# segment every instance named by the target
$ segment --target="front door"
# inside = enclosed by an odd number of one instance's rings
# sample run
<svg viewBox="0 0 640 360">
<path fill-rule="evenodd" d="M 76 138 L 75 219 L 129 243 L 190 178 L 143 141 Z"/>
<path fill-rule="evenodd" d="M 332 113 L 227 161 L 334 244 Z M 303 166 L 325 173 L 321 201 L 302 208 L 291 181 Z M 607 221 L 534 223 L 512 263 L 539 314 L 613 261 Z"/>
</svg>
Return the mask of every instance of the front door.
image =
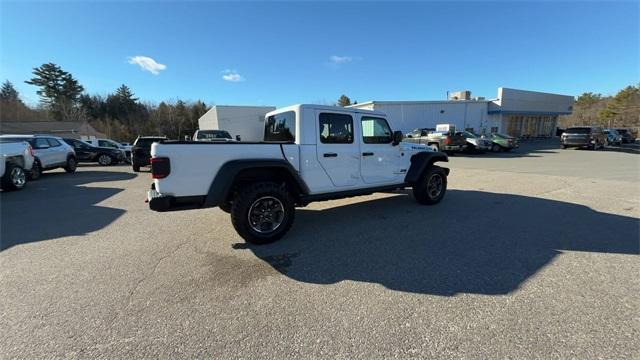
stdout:
<svg viewBox="0 0 640 360">
<path fill-rule="evenodd" d="M 317 112 L 318 135 L 317 150 L 317 159 L 335 187 L 346 187 L 360 184 L 359 147 L 353 136 L 356 132 L 354 128 L 354 119 L 350 114 L 327 112 Z"/>
<path fill-rule="evenodd" d="M 402 182 L 407 169 L 401 169 L 400 166 L 402 154 L 398 147 L 393 145 L 392 132 L 386 120 L 382 117 L 365 115 L 361 115 L 362 142 L 361 147 L 361 170 L 362 178 L 365 183 L 388 184 L 393 184 Z"/>
</svg>

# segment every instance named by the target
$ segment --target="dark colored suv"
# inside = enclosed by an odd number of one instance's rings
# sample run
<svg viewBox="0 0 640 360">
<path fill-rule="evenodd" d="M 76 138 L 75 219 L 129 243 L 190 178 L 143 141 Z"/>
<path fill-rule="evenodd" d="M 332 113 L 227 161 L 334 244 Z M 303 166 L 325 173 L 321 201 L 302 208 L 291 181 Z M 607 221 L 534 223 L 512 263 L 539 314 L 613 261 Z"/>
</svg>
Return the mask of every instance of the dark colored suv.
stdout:
<svg viewBox="0 0 640 360">
<path fill-rule="evenodd" d="M 561 147 L 564 149 L 568 147 L 582 147 L 594 150 L 598 148 L 602 148 L 606 145 L 607 137 L 602 128 L 597 126 L 578 126 L 576 127 L 571 127 L 565 130 L 561 137 Z"/>
<path fill-rule="evenodd" d="M 134 172 L 140 172 L 140 167 L 150 165 L 150 155 L 151 145 L 155 142 L 161 142 L 167 140 L 167 138 L 163 136 L 141 136 L 136 139 L 133 145 L 131 152 L 131 159 L 132 167 Z"/>
<path fill-rule="evenodd" d="M 634 138 L 632 134 L 629 130 L 630 129 L 622 128 L 616 128 L 618 129 L 614 129 L 621 135 L 622 139 L 622 143 L 632 143 L 634 142 Z"/>
</svg>

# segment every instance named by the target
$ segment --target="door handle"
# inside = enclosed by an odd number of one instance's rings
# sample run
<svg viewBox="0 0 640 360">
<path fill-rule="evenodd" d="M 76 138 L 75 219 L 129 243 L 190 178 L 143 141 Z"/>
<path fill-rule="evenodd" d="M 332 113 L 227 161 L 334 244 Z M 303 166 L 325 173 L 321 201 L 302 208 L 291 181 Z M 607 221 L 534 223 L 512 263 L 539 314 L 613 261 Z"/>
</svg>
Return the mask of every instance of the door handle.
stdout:
<svg viewBox="0 0 640 360">
<path fill-rule="evenodd" d="M 372 152 L 364 152 L 363 151 L 362 156 L 372 156 L 375 154 Z"/>
<path fill-rule="evenodd" d="M 337 153 L 324 153 L 323 156 L 326 157 L 336 157 L 338 156 Z"/>
</svg>

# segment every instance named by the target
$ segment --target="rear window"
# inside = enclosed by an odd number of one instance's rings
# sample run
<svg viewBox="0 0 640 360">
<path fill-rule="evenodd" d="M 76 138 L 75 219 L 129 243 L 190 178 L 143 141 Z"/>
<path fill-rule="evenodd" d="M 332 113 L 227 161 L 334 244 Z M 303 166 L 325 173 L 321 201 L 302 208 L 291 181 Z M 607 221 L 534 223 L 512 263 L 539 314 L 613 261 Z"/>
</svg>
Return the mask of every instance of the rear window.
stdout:
<svg viewBox="0 0 640 360">
<path fill-rule="evenodd" d="M 289 111 L 267 117 L 265 124 L 264 141 L 283 142 L 295 142 L 295 111 Z"/>
<path fill-rule="evenodd" d="M 565 131 L 566 133 L 575 134 L 590 134 L 591 132 L 591 128 L 585 127 L 575 127 L 573 128 L 569 128 Z"/>
<path fill-rule="evenodd" d="M 139 138 L 135 143 L 136 146 L 145 147 L 150 147 L 152 143 L 167 140 L 164 138 Z"/>
<path fill-rule="evenodd" d="M 232 139 L 231 135 L 226 131 L 222 130 L 199 130 L 197 134 L 197 140 L 206 140 L 227 139 Z"/>
<path fill-rule="evenodd" d="M 6 137 L 4 138 L 0 138 L 0 143 L 7 143 L 20 142 L 27 141 L 30 139 L 26 138 L 14 138 Z"/>
</svg>

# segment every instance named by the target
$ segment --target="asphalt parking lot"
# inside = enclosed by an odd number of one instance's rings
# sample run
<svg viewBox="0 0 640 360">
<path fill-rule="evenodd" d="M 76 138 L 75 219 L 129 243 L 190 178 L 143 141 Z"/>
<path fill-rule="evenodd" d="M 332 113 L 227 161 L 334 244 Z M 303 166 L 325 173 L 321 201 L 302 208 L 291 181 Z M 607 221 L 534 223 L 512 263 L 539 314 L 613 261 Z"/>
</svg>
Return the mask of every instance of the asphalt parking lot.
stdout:
<svg viewBox="0 0 640 360">
<path fill-rule="evenodd" d="M 262 247 L 247 246 L 232 228 L 227 214 L 216 208 L 158 214 L 147 209 L 144 198 L 151 179 L 148 173 L 134 174 L 127 166 L 82 166 L 75 175 L 52 171 L 22 191 L 0 194 L 1 227 L 0 276 L 0 352 L 3 358 L 139 358 L 464 358 L 639 358 L 640 346 L 640 155 L 626 152 L 566 150 L 543 144 L 526 144 L 518 152 L 451 157 L 448 194 L 439 206 L 418 206 L 407 191 L 319 203 L 298 210 L 292 231 L 280 242 Z"/>
</svg>

